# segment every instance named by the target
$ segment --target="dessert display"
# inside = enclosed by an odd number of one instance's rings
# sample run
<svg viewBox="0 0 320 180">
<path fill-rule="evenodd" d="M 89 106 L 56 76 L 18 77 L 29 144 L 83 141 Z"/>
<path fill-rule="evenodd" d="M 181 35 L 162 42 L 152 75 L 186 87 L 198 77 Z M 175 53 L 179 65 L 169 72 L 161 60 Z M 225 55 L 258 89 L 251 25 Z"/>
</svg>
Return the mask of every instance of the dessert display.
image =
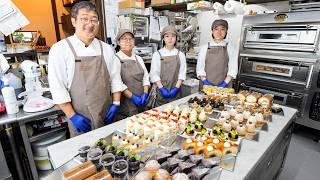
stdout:
<svg viewBox="0 0 320 180">
<path fill-rule="evenodd" d="M 261 128 L 272 119 L 272 112 L 282 112 L 281 106 L 273 103 L 273 96 L 269 94 L 264 95 L 256 92 L 242 91 L 235 95 L 233 89 L 224 88 L 220 88 L 213 86 L 204 86 L 203 90 L 207 95 L 198 95 L 189 99 L 186 104 L 175 105 L 171 104 L 164 105 L 163 108 L 152 109 L 128 118 L 126 122 L 124 131 L 116 131 L 110 137 L 98 139 L 92 147 L 88 146 L 84 146 L 79 149 L 79 157 L 82 162 L 90 161 L 94 164 L 100 164 L 105 169 L 115 178 L 123 178 L 130 175 L 130 179 L 199 179 L 212 177 L 214 167 L 223 168 L 231 164 L 225 162 L 225 158 L 237 156 L 240 151 L 240 144 L 243 138 L 251 139 L 264 128 Z"/>
</svg>

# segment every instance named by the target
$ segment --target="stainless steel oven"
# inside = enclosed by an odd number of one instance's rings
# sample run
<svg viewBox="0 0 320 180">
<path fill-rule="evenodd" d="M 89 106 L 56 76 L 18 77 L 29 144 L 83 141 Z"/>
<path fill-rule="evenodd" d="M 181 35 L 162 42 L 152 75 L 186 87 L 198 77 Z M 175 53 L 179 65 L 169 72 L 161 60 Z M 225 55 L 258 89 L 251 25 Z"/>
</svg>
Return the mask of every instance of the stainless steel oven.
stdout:
<svg viewBox="0 0 320 180">
<path fill-rule="evenodd" d="M 320 130 L 320 63 L 319 65 L 320 57 L 319 44 L 320 20 L 315 14 L 320 14 L 320 10 L 310 12 L 302 12 L 275 14 L 269 14 L 250 16 L 246 16 L 244 20 L 241 39 L 241 43 L 239 61 L 239 72 L 236 84 L 236 90 L 244 89 L 248 90 L 274 94 L 274 102 L 298 109 L 299 113 L 298 123 Z"/>
</svg>

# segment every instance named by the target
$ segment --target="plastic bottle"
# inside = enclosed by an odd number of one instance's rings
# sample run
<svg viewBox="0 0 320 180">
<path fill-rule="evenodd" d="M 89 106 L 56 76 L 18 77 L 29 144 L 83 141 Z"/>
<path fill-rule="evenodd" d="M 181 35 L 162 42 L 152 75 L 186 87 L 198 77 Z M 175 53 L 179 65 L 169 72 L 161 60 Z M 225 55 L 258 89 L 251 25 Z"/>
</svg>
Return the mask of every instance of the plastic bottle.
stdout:
<svg viewBox="0 0 320 180">
<path fill-rule="evenodd" d="M 14 89 L 13 87 L 3 87 L 1 91 L 2 93 L 6 108 L 7 114 L 14 114 L 19 112 L 18 102 L 17 101 Z M 7 83 L 9 82 L 4 82 L 4 85 L 6 86 L 8 85 Z"/>
</svg>

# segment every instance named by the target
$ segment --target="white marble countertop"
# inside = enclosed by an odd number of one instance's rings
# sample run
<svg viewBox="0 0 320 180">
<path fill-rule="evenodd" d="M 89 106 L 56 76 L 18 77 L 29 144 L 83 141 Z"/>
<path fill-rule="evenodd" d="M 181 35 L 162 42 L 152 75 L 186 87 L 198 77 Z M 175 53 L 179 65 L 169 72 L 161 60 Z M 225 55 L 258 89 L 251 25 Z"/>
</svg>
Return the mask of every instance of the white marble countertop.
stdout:
<svg viewBox="0 0 320 180">
<path fill-rule="evenodd" d="M 233 172 L 223 170 L 220 178 L 221 180 L 238 179 L 243 179 L 249 174 L 251 170 L 255 168 L 259 161 L 263 156 L 266 151 L 272 144 L 284 128 L 290 125 L 297 110 L 292 108 L 287 107 L 283 107 L 284 116 L 277 115 L 273 115 L 273 121 L 268 123 L 268 131 L 260 131 L 259 138 L 258 142 L 255 141 L 243 140 L 241 150 L 237 157 L 236 164 Z M 119 121 L 112 124 L 81 135 L 64 141 L 53 145 L 48 147 L 49 154 L 53 167 L 57 168 L 72 159 L 77 154 L 77 150 L 81 147 L 85 145 L 93 145 L 96 140 L 100 138 L 108 136 L 116 130 L 124 130 L 125 128 L 126 119 Z M 187 101 L 191 97 L 198 95 L 196 94 L 191 95 L 171 103 L 174 106 L 182 103 Z"/>
</svg>

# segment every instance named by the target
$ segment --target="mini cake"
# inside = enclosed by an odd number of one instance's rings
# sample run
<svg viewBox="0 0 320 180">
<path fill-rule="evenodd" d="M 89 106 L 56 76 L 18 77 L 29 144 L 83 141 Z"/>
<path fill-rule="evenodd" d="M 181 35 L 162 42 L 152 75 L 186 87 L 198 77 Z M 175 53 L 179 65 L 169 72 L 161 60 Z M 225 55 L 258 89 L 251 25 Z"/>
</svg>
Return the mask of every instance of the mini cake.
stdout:
<svg viewBox="0 0 320 180">
<path fill-rule="evenodd" d="M 199 119 L 201 122 L 205 122 L 207 120 L 207 116 L 205 112 L 205 111 L 202 110 L 200 114 L 199 115 Z"/>
<path fill-rule="evenodd" d="M 246 124 L 247 129 L 245 130 L 249 133 L 255 133 L 255 125 L 252 121 L 248 121 Z"/>
<path fill-rule="evenodd" d="M 231 118 L 230 117 L 230 113 L 228 111 L 224 110 L 225 111 L 222 111 L 220 116 L 225 117 L 227 119 Z"/>
<path fill-rule="evenodd" d="M 234 129 L 236 129 L 239 124 L 238 120 L 232 119 L 230 123 L 231 123 L 231 127 Z"/>
<path fill-rule="evenodd" d="M 225 124 L 222 125 L 222 130 L 225 132 L 229 132 L 231 129 L 232 128 L 230 123 L 231 122 L 227 121 L 223 123 Z"/>
<path fill-rule="evenodd" d="M 189 118 L 189 120 L 191 123 L 195 123 L 197 120 L 197 114 L 191 114 Z"/>
<path fill-rule="evenodd" d="M 204 111 L 207 113 L 211 113 L 212 112 L 212 108 L 210 104 L 208 104 L 204 107 Z"/>
<path fill-rule="evenodd" d="M 248 120 L 249 121 L 256 125 L 256 123 L 257 121 L 255 116 L 250 116 Z"/>
<path fill-rule="evenodd" d="M 221 126 L 225 123 L 224 122 L 228 121 L 227 120 L 224 116 L 220 116 L 218 120 L 217 124 Z"/>
<path fill-rule="evenodd" d="M 238 147 L 236 146 L 228 146 L 230 147 L 225 147 L 223 151 L 223 155 L 232 154 L 237 154 L 238 152 Z"/>
<path fill-rule="evenodd" d="M 234 140 L 234 141 L 238 140 L 238 135 L 236 131 L 237 130 L 232 129 L 228 134 L 229 139 Z"/>
<path fill-rule="evenodd" d="M 194 129 L 191 125 L 189 126 L 187 126 L 185 130 L 186 135 L 190 136 L 194 136 L 194 132 L 195 134 Z"/>
<path fill-rule="evenodd" d="M 163 111 L 168 113 L 166 114 L 170 114 L 172 112 L 173 108 L 172 104 L 167 104 L 164 109 Z"/>
<path fill-rule="evenodd" d="M 155 160 L 151 160 L 147 162 L 145 166 L 144 170 L 149 172 L 151 175 L 152 176 L 154 176 L 156 173 L 160 168 L 160 164 Z"/>
<path fill-rule="evenodd" d="M 214 135 L 218 135 L 222 133 L 222 130 L 219 126 L 215 125 L 212 129 L 212 134 Z"/>
<path fill-rule="evenodd" d="M 236 119 L 239 123 L 243 122 L 244 118 L 243 114 L 239 113 L 238 112 L 235 116 L 235 121 Z"/>
<path fill-rule="evenodd" d="M 173 111 L 172 113 L 177 114 L 175 115 L 179 115 L 181 110 L 180 111 L 180 107 L 178 106 L 176 106 Z"/>
<path fill-rule="evenodd" d="M 249 119 L 250 115 L 251 117 L 251 113 L 247 108 L 243 113 L 243 117 L 245 120 Z"/>
<path fill-rule="evenodd" d="M 262 113 L 256 113 L 255 116 L 256 122 L 256 126 L 259 127 L 260 127 L 265 123 L 264 118 Z"/>
<path fill-rule="evenodd" d="M 213 145 L 209 145 L 205 148 L 204 152 L 204 156 L 207 158 L 214 157 L 220 157 L 218 158 L 222 157 L 222 153 L 221 150 L 215 149 Z"/>
<path fill-rule="evenodd" d="M 237 128 L 236 130 L 238 134 L 238 135 L 243 136 L 247 135 L 246 134 L 246 129 L 245 125 L 244 125 L 240 123 Z"/>
<path fill-rule="evenodd" d="M 206 147 L 206 146 L 203 142 L 199 141 L 201 142 L 198 142 L 195 144 L 194 151 L 196 154 L 202 154 L 204 150 Z"/>
<path fill-rule="evenodd" d="M 230 117 L 232 119 L 234 119 L 236 114 L 237 114 L 237 110 L 233 108 L 232 107 L 229 111 Z"/>
</svg>

